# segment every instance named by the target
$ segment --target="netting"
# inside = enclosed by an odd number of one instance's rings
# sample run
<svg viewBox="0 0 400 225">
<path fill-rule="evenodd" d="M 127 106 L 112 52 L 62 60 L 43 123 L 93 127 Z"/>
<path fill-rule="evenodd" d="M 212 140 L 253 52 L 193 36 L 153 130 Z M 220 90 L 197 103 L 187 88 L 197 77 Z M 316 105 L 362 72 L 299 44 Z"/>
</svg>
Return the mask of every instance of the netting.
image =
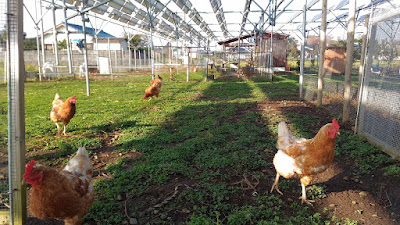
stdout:
<svg viewBox="0 0 400 225">
<path fill-rule="evenodd" d="M 365 67 L 359 116 L 359 132 L 367 136 L 392 154 L 396 155 L 400 158 L 400 8 L 395 9 L 387 9 L 374 12 L 374 17 L 371 25 L 368 52 L 366 58 L 367 59 Z"/>
</svg>

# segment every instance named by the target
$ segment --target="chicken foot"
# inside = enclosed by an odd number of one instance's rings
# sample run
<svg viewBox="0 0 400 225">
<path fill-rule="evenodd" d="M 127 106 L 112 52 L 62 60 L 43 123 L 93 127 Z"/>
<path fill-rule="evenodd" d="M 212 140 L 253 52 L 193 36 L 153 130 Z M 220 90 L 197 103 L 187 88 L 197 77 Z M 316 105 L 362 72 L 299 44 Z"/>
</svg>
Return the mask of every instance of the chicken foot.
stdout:
<svg viewBox="0 0 400 225">
<path fill-rule="evenodd" d="M 302 188 L 302 195 L 299 199 L 303 200 L 302 201 L 302 204 L 305 203 L 312 206 L 313 204 L 311 203 L 316 201 L 314 200 L 308 200 L 306 197 L 306 192 L 305 185 L 303 184 L 301 184 Z"/>
<path fill-rule="evenodd" d="M 279 186 L 278 184 L 280 176 L 277 172 L 276 178 L 272 187 L 270 191 L 271 194 L 273 190 L 276 189 L 279 194 L 283 195 L 283 193 L 279 190 Z"/>
</svg>

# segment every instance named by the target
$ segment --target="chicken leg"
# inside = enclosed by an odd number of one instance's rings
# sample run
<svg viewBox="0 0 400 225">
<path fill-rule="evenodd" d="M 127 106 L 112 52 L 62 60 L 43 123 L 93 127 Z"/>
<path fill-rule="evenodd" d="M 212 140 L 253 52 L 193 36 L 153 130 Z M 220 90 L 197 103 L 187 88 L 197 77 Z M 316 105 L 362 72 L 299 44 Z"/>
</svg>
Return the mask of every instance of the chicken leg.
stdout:
<svg viewBox="0 0 400 225">
<path fill-rule="evenodd" d="M 307 176 L 300 178 L 302 189 L 302 195 L 299 199 L 303 200 L 302 201 L 302 204 L 305 203 L 312 206 L 312 203 L 310 202 L 315 202 L 315 200 L 308 200 L 306 196 L 306 189 L 305 187 L 311 182 L 312 178 L 313 177 Z"/>
<path fill-rule="evenodd" d="M 64 125 L 64 129 L 62 134 L 65 136 L 67 136 L 66 131 L 66 125 Z"/>
<path fill-rule="evenodd" d="M 272 192 L 275 188 L 279 194 L 283 195 L 283 193 L 279 190 L 279 186 L 278 184 L 280 176 L 277 172 L 276 177 L 274 183 L 270 191 L 272 194 Z"/>
<path fill-rule="evenodd" d="M 60 133 L 60 127 L 56 121 L 55 123 L 57 127 L 57 135 L 61 134 Z"/>
</svg>

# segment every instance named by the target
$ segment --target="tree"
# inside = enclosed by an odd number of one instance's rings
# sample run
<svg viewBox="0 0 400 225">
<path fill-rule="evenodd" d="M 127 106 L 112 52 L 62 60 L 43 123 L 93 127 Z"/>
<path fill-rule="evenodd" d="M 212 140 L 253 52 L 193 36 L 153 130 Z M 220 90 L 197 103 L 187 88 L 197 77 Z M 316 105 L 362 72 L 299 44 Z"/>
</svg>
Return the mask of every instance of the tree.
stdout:
<svg viewBox="0 0 400 225">
<path fill-rule="evenodd" d="M 286 49 L 288 54 L 288 57 L 291 58 L 298 58 L 300 56 L 300 52 L 297 48 L 297 45 L 294 39 L 293 38 L 289 38 L 287 41 Z"/>
<path fill-rule="evenodd" d="M 132 48 L 137 49 L 138 49 L 138 48 L 142 43 L 143 42 L 142 38 L 140 34 L 127 34 L 127 33 L 124 35 L 125 37 L 128 41 L 128 43 Z M 129 41 L 128 37 L 131 37 Z"/>
<path fill-rule="evenodd" d="M 36 40 L 24 39 L 24 50 L 37 50 L 37 47 Z"/>
<path fill-rule="evenodd" d="M 65 38 L 63 41 L 58 41 L 58 50 L 67 49 L 67 46 Z"/>
</svg>

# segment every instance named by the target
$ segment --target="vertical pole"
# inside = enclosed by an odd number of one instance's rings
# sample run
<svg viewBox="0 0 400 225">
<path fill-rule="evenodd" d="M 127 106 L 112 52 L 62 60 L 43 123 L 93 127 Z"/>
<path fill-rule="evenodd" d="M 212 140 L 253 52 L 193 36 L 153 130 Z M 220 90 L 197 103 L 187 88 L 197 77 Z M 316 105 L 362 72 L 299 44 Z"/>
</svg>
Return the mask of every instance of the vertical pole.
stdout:
<svg viewBox="0 0 400 225">
<path fill-rule="evenodd" d="M 14 0 L 12 1 L 7 1 L 7 47 L 7 70 L 5 71 L 7 75 L 8 113 L 8 152 L 9 186 L 10 220 L 10 225 L 19 225 L 26 224 L 26 218 L 27 214 L 26 207 L 26 187 L 21 184 L 22 177 L 24 172 L 25 162 L 25 119 L 24 85 L 25 77 L 23 39 L 23 0 Z"/>
<path fill-rule="evenodd" d="M 111 78 L 113 73 L 112 69 L 112 65 L 111 54 L 110 44 L 110 40 L 108 37 L 108 54 L 109 58 L 108 56 L 109 66 L 111 76 Z"/>
<path fill-rule="evenodd" d="M 358 87 L 358 95 L 360 95 L 361 83 L 362 76 L 364 69 L 365 54 L 367 42 L 368 29 L 369 19 L 370 15 L 366 15 L 364 22 L 364 31 L 362 37 L 362 44 L 360 64 L 359 70 Z"/>
<path fill-rule="evenodd" d="M 207 56 L 206 63 L 206 78 L 207 80 L 208 73 L 208 69 L 209 55 L 209 41 L 207 38 L 206 52 Z"/>
<path fill-rule="evenodd" d="M 58 50 L 57 36 L 56 23 L 56 18 L 55 13 L 56 7 L 54 1 L 55 0 L 52 0 L 52 7 L 53 23 L 53 33 L 54 49 L 53 49 L 55 56 L 55 65 L 57 66 L 59 65 Z"/>
<path fill-rule="evenodd" d="M 262 48 L 264 33 L 261 29 L 260 31 L 260 36 L 259 34 L 260 39 L 259 50 L 258 59 L 259 63 L 258 61 L 258 66 L 259 74 L 262 74 L 262 54 L 263 46 Z"/>
<path fill-rule="evenodd" d="M 306 38 L 307 38 L 306 33 L 306 20 L 307 4 L 307 0 L 304 5 L 303 14 L 303 38 L 301 46 L 301 62 L 300 67 L 299 86 L 299 94 L 301 99 L 305 98 L 304 97 L 303 89 L 304 73 L 305 56 L 305 52 Z"/>
<path fill-rule="evenodd" d="M 68 26 L 67 19 L 67 7 L 65 3 L 65 0 L 63 0 L 63 4 L 64 20 L 65 29 L 66 41 L 67 48 L 68 64 L 69 74 L 72 74 L 72 59 L 70 49 L 70 42 Z"/>
<path fill-rule="evenodd" d="M 98 38 L 97 34 L 95 34 L 96 44 L 96 48 L 97 60 L 96 58 L 97 66 L 97 70 L 100 71 L 99 60 L 99 53 L 98 42 Z"/>
<path fill-rule="evenodd" d="M 239 72 L 241 70 L 240 63 L 240 39 L 241 41 L 240 37 L 241 35 L 239 31 L 238 42 L 238 77 L 240 75 Z"/>
<path fill-rule="evenodd" d="M 270 53 L 269 68 L 270 68 L 269 75 L 269 79 L 272 80 L 273 70 L 273 27 L 275 26 L 271 25 L 271 30 L 270 45 Z"/>
<path fill-rule="evenodd" d="M 350 0 L 349 5 L 349 18 L 347 36 L 347 44 L 346 57 L 345 80 L 344 100 L 343 105 L 343 117 L 342 122 L 344 123 L 350 120 L 350 112 L 351 90 L 351 75 L 353 63 L 354 38 L 355 24 L 355 22 L 356 0 Z"/>
<path fill-rule="evenodd" d="M 37 52 L 38 69 L 39 71 L 39 81 L 43 80 L 42 79 L 42 69 L 40 61 L 40 52 L 39 35 L 39 28 L 36 23 L 35 27 L 36 29 L 36 36 Z M 35 0 L 35 24 L 37 20 L 37 1 Z"/>
<path fill-rule="evenodd" d="M 179 72 L 178 67 L 179 69 L 178 64 L 179 51 L 178 44 L 178 40 L 177 38 L 176 45 L 176 69 L 177 73 L 176 71 L 177 75 Z"/>
<path fill-rule="evenodd" d="M 84 39 L 85 46 L 84 47 L 84 58 L 85 66 L 86 84 L 86 92 L 87 96 L 90 96 L 89 76 L 88 67 L 87 47 L 86 29 L 86 24 L 85 26 L 86 21 L 85 17 L 85 13 L 82 13 L 81 18 L 82 18 Z"/>
<path fill-rule="evenodd" d="M 45 56 L 45 50 L 44 37 L 43 22 L 43 18 L 40 23 L 41 23 L 41 44 L 42 50 L 41 48 L 42 52 L 42 59 L 43 65 L 46 61 Z M 42 0 L 38 0 L 40 1 L 40 14 L 42 18 Z M 45 72 L 42 67 L 43 74 Z"/>
<path fill-rule="evenodd" d="M 139 56 L 138 54 L 139 58 L 139 66 L 142 67 L 141 55 L 141 51 L 139 50 L 138 52 Z"/>
<path fill-rule="evenodd" d="M 118 65 L 117 54 L 117 50 L 114 50 L 114 64 L 116 67 L 117 69 Z"/>
<path fill-rule="evenodd" d="M 154 68 L 154 51 L 153 36 L 152 27 L 152 23 L 150 20 L 151 25 L 150 23 L 150 30 L 151 44 L 150 49 L 151 53 L 150 51 L 151 55 L 150 53 L 151 60 L 152 76 L 153 81 L 155 79 Z"/>
<path fill-rule="evenodd" d="M 322 105 L 323 85 L 323 78 L 325 74 L 324 63 L 325 56 L 326 40 L 326 28 L 327 8 L 327 0 L 322 0 L 322 17 L 320 35 L 320 55 L 319 62 L 318 83 L 317 102 L 317 106 L 321 106 Z"/>
<path fill-rule="evenodd" d="M 171 52 L 172 54 L 171 47 L 172 47 L 170 41 L 168 45 L 169 57 L 169 64 L 172 64 L 172 55 Z"/>
<path fill-rule="evenodd" d="M 147 56 L 146 50 L 143 49 L 143 64 L 146 68 L 147 67 L 147 63 L 148 63 L 146 58 Z"/>
<path fill-rule="evenodd" d="M 190 63 L 190 47 L 188 47 L 188 59 L 187 74 L 187 82 L 189 82 L 189 77 Z"/>
<path fill-rule="evenodd" d="M 135 72 L 137 69 L 137 52 L 135 47 L 134 52 L 134 58 L 135 68 Z"/>
<path fill-rule="evenodd" d="M 129 42 L 128 43 L 128 49 L 129 53 L 128 51 L 129 55 L 128 53 L 129 61 L 129 70 L 131 70 L 131 60 L 132 56 L 131 49 Z"/>
</svg>

